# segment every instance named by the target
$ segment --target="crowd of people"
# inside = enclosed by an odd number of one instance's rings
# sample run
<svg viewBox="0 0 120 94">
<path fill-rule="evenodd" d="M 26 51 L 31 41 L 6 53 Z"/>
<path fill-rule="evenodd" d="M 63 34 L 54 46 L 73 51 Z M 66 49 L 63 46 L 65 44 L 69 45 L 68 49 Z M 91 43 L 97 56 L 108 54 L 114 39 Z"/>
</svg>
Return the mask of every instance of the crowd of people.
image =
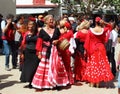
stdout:
<svg viewBox="0 0 120 94">
<path fill-rule="evenodd" d="M 27 16 L 23 15 L 17 15 L 15 20 L 13 14 L 8 14 L 5 19 L 1 20 L 1 37 L 3 45 L 3 52 L 5 56 L 5 70 L 9 71 L 11 70 L 9 64 L 10 60 L 10 54 L 12 57 L 12 69 L 16 69 L 18 67 L 21 72 L 20 79 L 21 82 L 29 82 L 28 88 L 34 88 L 38 90 L 51 89 L 59 89 L 64 86 L 69 86 L 73 85 L 78 82 L 84 82 L 89 83 L 89 86 L 94 87 L 100 87 L 100 83 L 103 82 L 107 83 L 115 78 L 119 63 L 119 61 L 117 65 L 116 64 L 114 56 L 115 52 L 115 47 L 118 41 L 117 40 L 119 36 L 120 26 L 120 20 L 117 22 L 113 20 L 108 22 L 106 22 L 103 18 L 98 16 L 91 20 L 92 19 L 85 18 L 81 20 L 77 20 L 72 16 L 63 15 L 59 20 L 55 20 L 53 15 L 47 14 L 49 15 L 40 15 L 36 18 L 31 15 Z M 94 22 L 94 26 L 92 22 Z"/>
</svg>

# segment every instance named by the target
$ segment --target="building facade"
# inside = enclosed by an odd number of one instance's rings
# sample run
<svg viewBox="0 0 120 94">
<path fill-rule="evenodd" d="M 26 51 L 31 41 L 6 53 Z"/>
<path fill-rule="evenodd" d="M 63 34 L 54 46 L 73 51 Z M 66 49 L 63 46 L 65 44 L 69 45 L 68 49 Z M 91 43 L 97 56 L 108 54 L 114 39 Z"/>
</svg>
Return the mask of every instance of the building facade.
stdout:
<svg viewBox="0 0 120 94">
<path fill-rule="evenodd" d="M 11 14 L 15 15 L 16 13 L 16 0 L 0 0 L 0 13 L 4 16 L 5 16 L 10 13 Z"/>
<path fill-rule="evenodd" d="M 16 0 L 16 14 L 38 14 L 42 13 L 47 12 L 52 9 L 57 7 L 57 5 L 55 4 L 53 4 L 49 1 L 51 0 Z"/>
</svg>

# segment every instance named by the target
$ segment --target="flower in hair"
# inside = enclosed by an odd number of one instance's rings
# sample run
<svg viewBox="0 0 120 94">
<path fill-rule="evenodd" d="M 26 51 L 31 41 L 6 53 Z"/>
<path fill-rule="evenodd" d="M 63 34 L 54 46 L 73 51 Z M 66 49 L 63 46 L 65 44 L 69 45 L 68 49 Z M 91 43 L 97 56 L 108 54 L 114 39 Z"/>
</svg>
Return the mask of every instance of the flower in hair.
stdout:
<svg viewBox="0 0 120 94">
<path fill-rule="evenodd" d="M 101 18 L 100 17 L 96 17 L 95 20 L 95 22 L 100 22 Z"/>
</svg>

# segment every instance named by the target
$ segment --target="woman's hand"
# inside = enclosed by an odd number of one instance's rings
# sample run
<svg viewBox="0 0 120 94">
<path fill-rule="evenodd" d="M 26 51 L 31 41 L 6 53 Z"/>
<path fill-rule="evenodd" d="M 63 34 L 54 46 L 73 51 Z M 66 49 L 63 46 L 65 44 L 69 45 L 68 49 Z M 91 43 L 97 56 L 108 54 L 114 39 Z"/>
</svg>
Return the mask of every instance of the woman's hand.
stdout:
<svg viewBox="0 0 120 94">
<path fill-rule="evenodd" d="M 22 59 L 24 59 L 24 54 L 21 54 L 20 57 Z"/>
<path fill-rule="evenodd" d="M 12 23 L 12 19 L 7 19 L 6 22 L 7 20 L 7 24 L 11 24 Z"/>
<path fill-rule="evenodd" d="M 38 58 L 41 59 L 42 55 L 41 54 L 43 53 L 39 52 L 38 54 Z"/>
<path fill-rule="evenodd" d="M 41 54 L 40 55 L 39 53 L 38 58 L 41 59 Z"/>
<path fill-rule="evenodd" d="M 28 32 L 28 35 L 31 35 L 29 36 L 33 35 L 32 32 Z"/>
<path fill-rule="evenodd" d="M 54 40 L 53 43 L 54 45 L 58 45 L 57 44 L 59 40 Z"/>
<path fill-rule="evenodd" d="M 100 22 L 102 24 L 106 23 L 104 21 L 104 20 L 101 19 Z"/>
</svg>

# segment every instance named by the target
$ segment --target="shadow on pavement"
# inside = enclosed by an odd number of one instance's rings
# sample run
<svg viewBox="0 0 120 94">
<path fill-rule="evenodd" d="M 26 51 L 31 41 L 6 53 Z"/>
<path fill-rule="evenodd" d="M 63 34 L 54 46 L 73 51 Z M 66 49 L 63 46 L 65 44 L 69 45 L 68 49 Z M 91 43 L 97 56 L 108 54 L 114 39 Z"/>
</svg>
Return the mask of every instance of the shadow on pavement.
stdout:
<svg viewBox="0 0 120 94">
<path fill-rule="evenodd" d="M 17 81 L 8 81 L 10 82 L 1 83 L 0 86 L 0 90 L 5 88 L 8 87 L 9 87 L 19 82 Z"/>
<path fill-rule="evenodd" d="M 114 85 L 114 81 L 109 81 L 111 82 L 108 82 L 104 83 L 106 82 L 101 82 L 100 84 L 100 88 L 107 88 L 105 89 L 112 88 L 110 89 L 114 88 L 112 89 L 116 88 L 115 83 Z"/>
<path fill-rule="evenodd" d="M 57 91 L 66 90 L 71 88 L 71 85 L 66 85 L 68 86 L 62 86 L 58 87 L 60 86 L 56 87 L 56 89 Z"/>
<path fill-rule="evenodd" d="M 20 82 L 17 81 L 11 81 L 5 80 L 9 77 L 14 75 L 8 74 L 4 74 L 6 75 L 0 75 L 0 90 L 13 85 Z"/>
<path fill-rule="evenodd" d="M 6 79 L 10 76 L 14 76 L 10 74 L 6 74 L 4 75 L 0 75 L 0 80 L 5 79 Z"/>
</svg>

